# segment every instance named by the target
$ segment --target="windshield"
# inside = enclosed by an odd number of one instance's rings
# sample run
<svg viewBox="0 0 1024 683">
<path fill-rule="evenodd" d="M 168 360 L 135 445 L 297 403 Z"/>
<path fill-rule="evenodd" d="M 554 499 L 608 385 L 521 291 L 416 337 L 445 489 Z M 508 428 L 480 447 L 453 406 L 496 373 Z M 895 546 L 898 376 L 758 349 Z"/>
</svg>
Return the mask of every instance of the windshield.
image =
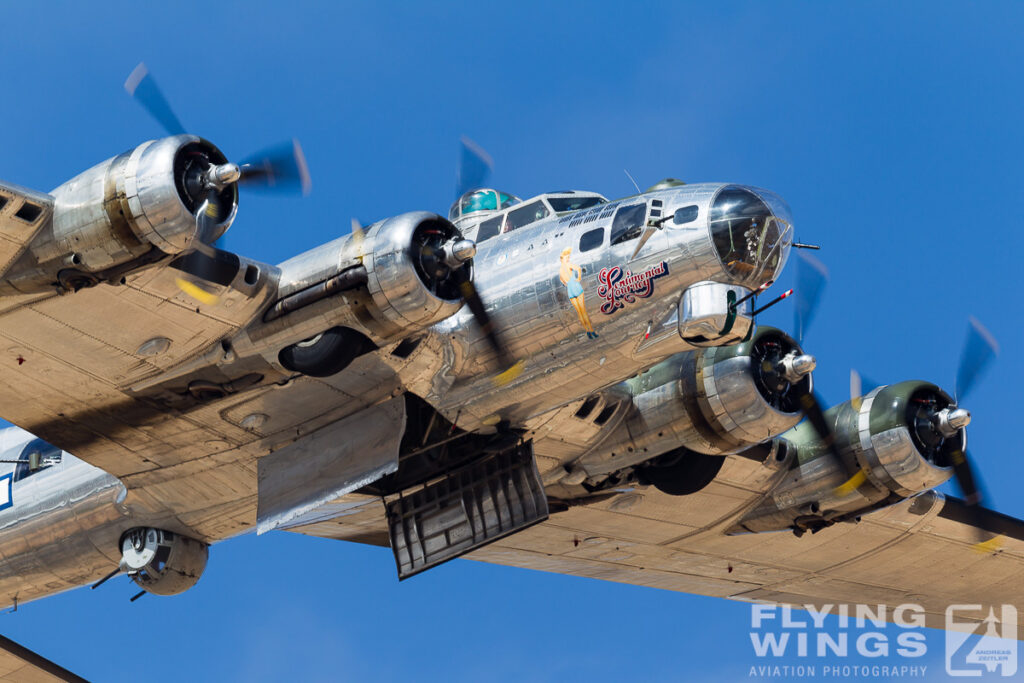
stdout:
<svg viewBox="0 0 1024 683">
<path fill-rule="evenodd" d="M 541 201 L 536 201 L 511 211 L 508 214 L 505 231 L 508 232 L 525 226 L 542 219 L 549 215 L 549 211 Z"/>
<path fill-rule="evenodd" d="M 589 196 L 583 197 L 548 197 L 548 201 L 555 212 L 560 213 L 580 210 L 604 203 L 603 199 L 599 197 Z"/>
<path fill-rule="evenodd" d="M 503 216 L 500 216 L 484 221 L 479 225 L 475 240 L 478 244 L 499 234 Z"/>
<path fill-rule="evenodd" d="M 750 191 L 732 186 L 721 191 L 712 205 L 709 217 L 712 240 L 726 271 L 738 283 L 754 288 L 775 278 L 785 259 L 791 240 L 791 226 L 776 218 L 763 200 Z"/>
</svg>

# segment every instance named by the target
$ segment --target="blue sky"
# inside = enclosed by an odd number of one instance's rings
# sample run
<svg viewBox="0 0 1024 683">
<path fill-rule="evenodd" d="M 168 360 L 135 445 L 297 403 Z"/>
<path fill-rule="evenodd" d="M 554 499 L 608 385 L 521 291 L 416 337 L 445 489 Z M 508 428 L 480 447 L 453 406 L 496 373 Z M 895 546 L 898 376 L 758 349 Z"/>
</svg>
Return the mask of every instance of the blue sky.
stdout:
<svg viewBox="0 0 1024 683">
<path fill-rule="evenodd" d="M 211 139 L 233 158 L 294 135 L 303 142 L 314 179 L 309 199 L 246 195 L 227 241 L 232 249 L 273 264 L 348 231 L 350 216 L 367 221 L 411 209 L 445 211 L 452 197 L 459 135 L 469 135 L 495 157 L 494 185 L 523 197 L 558 188 L 592 189 L 613 197 L 632 192 L 624 167 L 645 187 L 664 177 L 756 184 L 779 192 L 793 207 L 797 239 L 818 243 L 832 277 L 805 346 L 820 360 L 815 383 L 830 404 L 846 399 L 851 366 L 882 383 L 922 377 L 951 388 L 969 314 L 977 315 L 1002 343 L 1002 354 L 971 396 L 971 448 L 994 502 L 1003 511 L 1024 518 L 1018 405 L 1024 374 L 1019 288 L 1024 242 L 1016 209 L 1024 190 L 1024 140 L 1021 126 L 1024 5 L 1013 3 L 573 3 L 285 3 L 0 3 L 2 84 L 0 178 L 44 190 L 161 132 L 120 86 L 135 64 L 144 59 L 190 131 Z M 279 533 L 241 538 L 213 547 L 207 572 L 194 590 L 175 598 L 150 597 L 129 605 L 126 580 L 33 603 L 0 618 L 0 632 L 95 680 L 304 680 L 440 678 L 462 680 L 745 679 L 756 659 L 749 640 L 750 608 L 745 604 L 460 561 L 398 584 L 390 551 Z M 923 662 L 932 674 L 942 670 L 941 634 L 935 633 Z M 792 307 L 782 303 L 766 321 L 791 329 Z"/>
</svg>

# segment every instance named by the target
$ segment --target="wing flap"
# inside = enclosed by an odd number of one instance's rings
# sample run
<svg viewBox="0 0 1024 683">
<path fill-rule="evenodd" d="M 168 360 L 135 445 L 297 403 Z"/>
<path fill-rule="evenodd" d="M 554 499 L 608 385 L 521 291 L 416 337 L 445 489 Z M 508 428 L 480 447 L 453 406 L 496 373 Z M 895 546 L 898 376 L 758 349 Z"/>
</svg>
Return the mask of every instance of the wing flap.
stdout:
<svg viewBox="0 0 1024 683">
<path fill-rule="evenodd" d="M 257 532 L 261 534 L 276 528 L 302 523 L 302 519 L 315 519 L 324 514 L 319 508 L 342 495 L 364 486 L 398 469 L 399 446 L 405 430 L 405 399 L 401 396 L 342 419 L 259 460 Z"/>
</svg>

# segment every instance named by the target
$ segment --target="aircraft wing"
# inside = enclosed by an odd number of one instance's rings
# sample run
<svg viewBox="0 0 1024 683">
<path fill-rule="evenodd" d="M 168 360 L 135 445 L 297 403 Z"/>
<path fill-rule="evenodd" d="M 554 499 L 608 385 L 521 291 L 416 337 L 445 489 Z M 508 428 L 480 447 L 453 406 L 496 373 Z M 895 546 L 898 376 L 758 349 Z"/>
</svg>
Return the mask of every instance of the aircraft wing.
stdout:
<svg viewBox="0 0 1024 683">
<path fill-rule="evenodd" d="M 843 603 L 895 606 L 912 602 L 925 608 L 928 626 L 943 628 L 945 608 L 951 604 L 1024 605 L 1024 540 L 1002 536 L 998 552 L 981 553 L 973 547 L 979 534 L 964 518 L 960 504 L 932 492 L 864 516 L 859 523 L 842 523 L 799 538 L 788 532 L 726 536 L 723 531 L 763 496 L 763 478 L 751 461 L 731 455 L 718 478 L 701 492 L 675 498 L 648 487 L 556 512 L 546 521 L 470 553 L 468 558 L 486 562 L 738 600 L 818 606 Z M 387 531 L 380 499 L 347 497 L 347 506 L 338 506 L 340 516 L 291 530 L 311 535 L 387 545 Z"/>
<path fill-rule="evenodd" d="M 366 354 L 338 375 L 328 378 L 284 377 L 250 386 L 232 386 L 225 396 L 189 395 L 188 386 L 197 378 L 215 385 L 265 371 L 266 367 L 247 369 L 243 360 L 233 364 L 223 345 L 253 320 L 277 290 L 271 283 L 249 290 L 227 289 L 216 305 L 199 304 L 178 290 L 174 268 L 156 267 L 133 275 L 121 286 L 102 284 L 63 296 L 34 294 L 3 297 L 0 301 L 0 416 L 120 479 L 130 489 L 126 503 L 152 515 L 165 515 L 167 527 L 203 539 L 221 539 L 251 526 L 256 517 L 257 457 L 391 395 L 397 380 L 376 354 Z M 259 415 L 257 424 L 245 418 Z"/>
<path fill-rule="evenodd" d="M 71 683 L 85 683 L 85 680 L 36 653 L 5 637 L 0 636 L 0 681 L 14 683 L 54 683 L 58 682 Z"/>
</svg>

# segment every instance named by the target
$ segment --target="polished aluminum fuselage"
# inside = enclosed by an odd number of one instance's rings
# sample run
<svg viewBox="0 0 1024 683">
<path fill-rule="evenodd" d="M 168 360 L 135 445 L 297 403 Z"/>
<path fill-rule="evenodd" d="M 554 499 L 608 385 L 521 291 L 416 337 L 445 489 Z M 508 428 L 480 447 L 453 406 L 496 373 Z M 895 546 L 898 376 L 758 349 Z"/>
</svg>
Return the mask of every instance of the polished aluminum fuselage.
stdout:
<svg viewBox="0 0 1024 683">
<path fill-rule="evenodd" d="M 10 506 L 0 510 L 0 594 L 30 599 L 75 587 L 107 573 L 121 560 L 118 542 L 123 531 L 137 524 L 122 505 L 126 494 L 125 488 L 115 477 L 64 452 L 61 461 L 10 484 Z M 16 460 L 34 436 L 23 430 L 14 427 L 0 431 L 0 460 Z M 0 485 L 6 488 L 16 466 L 9 463 L 0 466 Z"/>
<path fill-rule="evenodd" d="M 609 246 L 612 215 L 573 225 L 571 216 L 554 217 L 480 243 L 474 265 L 476 285 L 515 357 L 523 362 L 522 373 L 508 384 L 496 385 L 493 377 L 502 370 L 466 308 L 424 331 L 418 351 L 396 370 L 405 388 L 425 399 L 460 427 L 472 431 L 504 420 L 520 424 L 624 380 L 677 352 L 692 348 L 679 336 L 676 320 L 681 295 L 689 286 L 702 281 L 732 282 L 714 250 L 708 220 L 709 207 L 721 183 L 678 187 L 623 200 L 622 205 L 661 200 L 666 217 L 680 206 L 698 205 L 698 219 L 677 227 L 670 221 L 656 231 L 633 259 L 637 239 Z M 20 595 L 32 599 L 87 583 L 109 572 L 120 560 L 119 537 L 131 527 L 159 524 L 159 520 L 141 519 L 123 504 L 127 491 L 118 479 L 65 453 L 61 462 L 12 484 L 12 505 L 0 512 L 0 595 Z M 650 295 L 633 297 L 611 312 L 603 312 L 598 280 L 601 270 L 618 267 L 637 274 L 652 268 L 664 270 L 652 283 Z M 560 257 L 568 247 L 572 263 L 582 269 L 583 300 L 597 337 L 588 336 L 560 278 Z M 32 438 L 27 432 L 14 428 L 0 432 L 3 459 L 16 459 L 21 448 Z M 580 236 L 601 227 L 605 230 L 602 246 L 580 252 Z M 773 212 L 789 220 L 788 211 L 780 199 L 763 193 Z"/>
<path fill-rule="evenodd" d="M 676 227 L 670 221 L 652 235 L 633 260 L 636 239 L 609 246 L 610 217 L 570 227 L 570 216 L 551 218 L 478 244 L 474 280 L 518 359 L 525 361 L 522 374 L 507 386 L 496 387 L 493 379 L 499 368 L 467 309 L 430 328 L 438 361 L 419 376 L 403 376 L 403 382 L 468 430 L 507 419 L 514 424 L 558 407 L 630 377 L 673 354 L 692 348 L 679 336 L 676 321 L 681 294 L 691 285 L 704 281 L 730 282 L 711 240 L 708 219 L 709 206 L 722 184 L 703 184 L 678 187 L 624 200 L 623 205 L 660 198 L 667 216 L 681 206 L 698 205 L 698 220 Z M 653 292 L 608 314 L 602 313 L 598 279 L 602 269 L 618 267 L 638 274 L 663 262 L 669 272 L 653 281 Z M 567 288 L 559 279 L 559 256 L 565 248 L 572 248 L 571 261 L 583 269 L 582 284 L 586 309 L 599 337 L 589 338 L 569 300 Z M 606 229 L 602 247 L 579 253 L 580 235 L 602 227 Z M 759 190 L 775 212 L 789 220 L 787 207 L 777 197 Z"/>
</svg>

